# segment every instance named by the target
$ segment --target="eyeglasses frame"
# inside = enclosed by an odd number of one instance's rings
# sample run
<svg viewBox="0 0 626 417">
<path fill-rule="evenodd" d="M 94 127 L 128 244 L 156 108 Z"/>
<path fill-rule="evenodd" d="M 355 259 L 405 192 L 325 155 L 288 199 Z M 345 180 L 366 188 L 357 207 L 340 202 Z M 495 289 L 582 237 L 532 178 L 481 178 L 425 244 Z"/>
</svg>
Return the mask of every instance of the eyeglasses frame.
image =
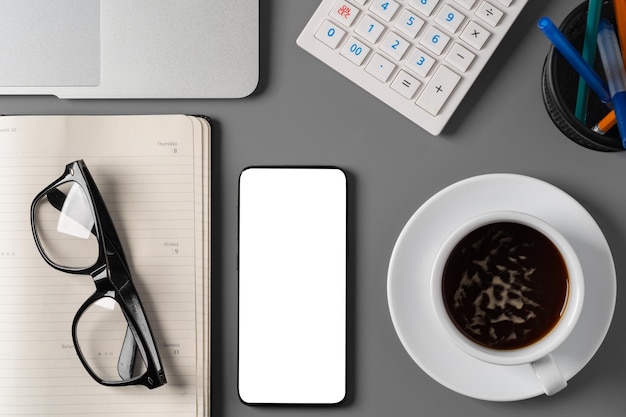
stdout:
<svg viewBox="0 0 626 417">
<path fill-rule="evenodd" d="M 76 351 L 83 365 L 94 380 L 103 385 L 110 386 L 143 385 L 151 389 L 161 386 L 167 382 L 160 357 L 151 329 L 132 279 L 127 260 L 113 222 L 95 182 L 84 161 L 80 159 L 66 165 L 64 174 L 38 194 L 34 199 L 31 206 L 31 227 L 36 245 L 43 259 L 53 268 L 66 273 L 91 276 L 97 289 L 83 304 L 75 315 L 72 326 L 72 335 Z M 69 268 L 56 263 L 48 257 L 40 241 L 35 221 L 38 202 L 64 183 L 77 183 L 83 190 L 88 199 L 91 213 L 95 221 L 92 231 L 99 243 L 99 255 L 93 265 L 85 268 Z M 127 330 L 121 351 L 118 371 L 122 380 L 118 381 L 103 380 L 92 370 L 84 356 L 77 339 L 77 325 L 83 313 L 96 301 L 106 297 L 114 299 L 120 306 L 128 324 Z M 146 371 L 142 375 L 132 376 L 136 348 L 146 362 Z"/>
</svg>

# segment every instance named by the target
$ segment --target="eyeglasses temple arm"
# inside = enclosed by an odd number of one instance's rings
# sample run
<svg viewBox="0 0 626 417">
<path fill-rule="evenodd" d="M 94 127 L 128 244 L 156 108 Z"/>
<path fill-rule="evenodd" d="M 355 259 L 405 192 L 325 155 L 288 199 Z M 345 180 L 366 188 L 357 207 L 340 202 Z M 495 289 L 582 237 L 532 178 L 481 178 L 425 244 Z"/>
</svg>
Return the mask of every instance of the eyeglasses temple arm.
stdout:
<svg viewBox="0 0 626 417">
<path fill-rule="evenodd" d="M 126 284 L 117 290 L 117 292 L 121 298 L 117 303 L 126 307 L 123 311 L 126 316 L 129 323 L 122 349 L 122 354 L 127 355 L 133 354 L 136 358 L 136 352 L 138 348 L 148 367 L 152 361 L 158 382 L 153 386 L 147 386 L 151 388 L 164 384 L 166 380 L 157 346 L 156 345 L 146 316 L 132 281 L 128 280 Z M 134 369 L 132 367 L 126 372 L 126 364 L 123 371 L 132 375 Z M 143 341 L 139 344 L 137 341 Z"/>
<path fill-rule="evenodd" d="M 135 337 L 129 324 L 126 330 L 124 341 L 120 353 L 118 363 L 118 375 L 124 380 L 132 379 L 135 366 L 135 360 L 137 352 L 137 345 Z"/>
</svg>

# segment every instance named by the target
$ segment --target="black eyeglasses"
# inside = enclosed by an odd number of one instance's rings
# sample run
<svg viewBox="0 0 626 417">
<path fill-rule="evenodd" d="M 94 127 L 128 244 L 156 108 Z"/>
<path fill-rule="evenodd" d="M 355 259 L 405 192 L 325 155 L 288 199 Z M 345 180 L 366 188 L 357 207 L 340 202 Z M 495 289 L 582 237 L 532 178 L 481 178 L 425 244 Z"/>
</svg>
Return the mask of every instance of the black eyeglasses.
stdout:
<svg viewBox="0 0 626 417">
<path fill-rule="evenodd" d="M 109 386 L 143 385 L 151 389 L 165 384 L 166 380 L 158 350 L 153 338 L 147 318 L 131 278 L 130 270 L 114 225 L 91 174 L 82 159 L 66 165 L 64 174 L 35 197 L 31 209 L 31 225 L 36 244 L 43 258 L 50 266 L 65 273 L 91 275 L 97 289 L 78 310 L 72 325 L 72 335 L 76 352 L 87 371 L 98 383 Z"/>
</svg>

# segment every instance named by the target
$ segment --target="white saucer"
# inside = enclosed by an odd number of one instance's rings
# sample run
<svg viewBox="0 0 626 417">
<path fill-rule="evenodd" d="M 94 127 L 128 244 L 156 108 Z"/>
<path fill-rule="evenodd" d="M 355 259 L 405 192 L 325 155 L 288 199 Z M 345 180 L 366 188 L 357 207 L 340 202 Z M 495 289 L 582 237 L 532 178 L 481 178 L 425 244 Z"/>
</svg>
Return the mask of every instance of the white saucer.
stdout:
<svg viewBox="0 0 626 417">
<path fill-rule="evenodd" d="M 510 401 L 530 398 L 544 393 L 530 365 L 502 366 L 485 363 L 466 354 L 453 344 L 436 321 L 429 297 L 429 276 L 437 250 L 453 229 L 470 218 L 492 210 L 516 210 L 534 215 L 548 222 L 567 238 L 578 254 L 585 276 L 591 278 L 586 284 L 584 306 L 577 327 L 570 336 L 553 354 L 566 380 L 571 379 L 589 362 L 603 341 L 612 319 L 616 297 L 616 275 L 610 248 L 601 230 L 589 213 L 572 197 L 550 184 L 530 177 L 514 174 L 490 174 L 470 178 L 451 185 L 434 195 L 417 210 L 402 230 L 392 253 L 388 273 L 388 301 L 393 324 L 404 347 L 415 362 L 430 376 L 445 386 L 466 396 L 493 401 Z"/>
</svg>

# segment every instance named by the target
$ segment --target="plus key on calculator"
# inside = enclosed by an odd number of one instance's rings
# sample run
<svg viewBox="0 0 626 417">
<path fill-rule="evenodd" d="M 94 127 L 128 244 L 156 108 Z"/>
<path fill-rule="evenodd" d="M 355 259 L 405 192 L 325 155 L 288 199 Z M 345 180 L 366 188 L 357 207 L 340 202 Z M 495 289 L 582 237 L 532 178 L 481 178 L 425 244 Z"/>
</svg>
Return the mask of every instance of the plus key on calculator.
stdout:
<svg viewBox="0 0 626 417">
<path fill-rule="evenodd" d="M 527 2 L 527 0 L 323 0 L 298 38 L 298 45 L 432 134 L 438 136 Z"/>
</svg>

